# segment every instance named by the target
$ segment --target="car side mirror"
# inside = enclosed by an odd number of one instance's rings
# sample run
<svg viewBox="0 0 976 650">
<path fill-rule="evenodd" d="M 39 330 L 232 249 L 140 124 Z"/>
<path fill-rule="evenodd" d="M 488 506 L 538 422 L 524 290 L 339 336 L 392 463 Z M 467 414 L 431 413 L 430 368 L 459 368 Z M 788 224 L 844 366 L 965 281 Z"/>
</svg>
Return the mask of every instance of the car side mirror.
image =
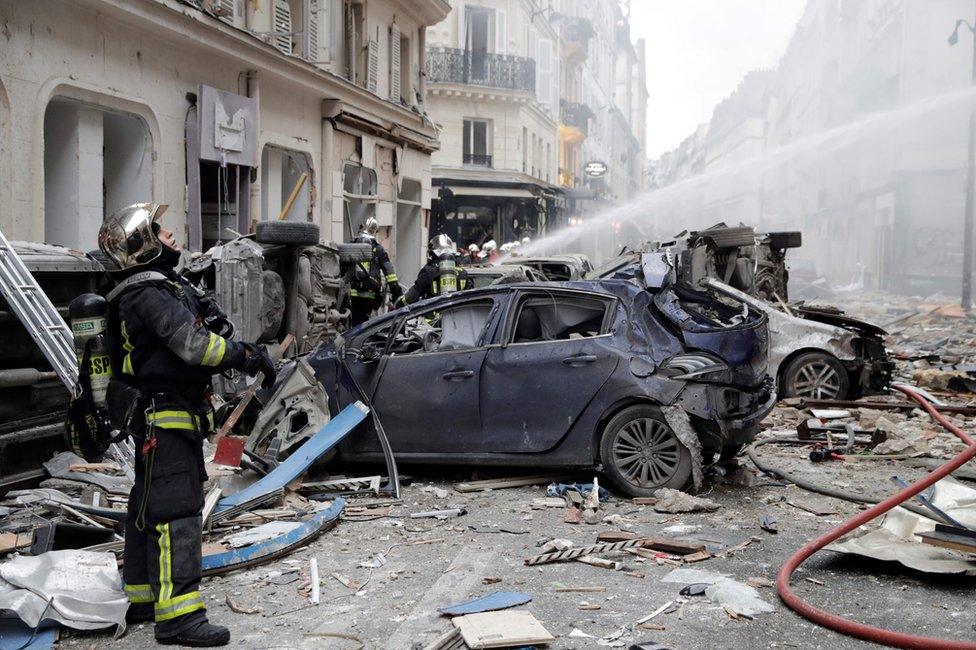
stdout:
<svg viewBox="0 0 976 650">
<path fill-rule="evenodd" d="M 372 363 L 378 361 L 382 355 L 380 349 L 376 346 L 363 347 L 359 355 L 359 360 L 363 363 Z"/>
</svg>

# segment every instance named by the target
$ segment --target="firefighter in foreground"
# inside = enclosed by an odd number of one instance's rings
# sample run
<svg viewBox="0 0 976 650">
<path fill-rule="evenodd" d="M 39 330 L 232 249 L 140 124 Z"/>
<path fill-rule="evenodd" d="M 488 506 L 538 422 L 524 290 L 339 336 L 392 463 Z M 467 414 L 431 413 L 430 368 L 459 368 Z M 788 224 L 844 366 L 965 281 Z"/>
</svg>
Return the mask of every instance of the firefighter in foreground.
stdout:
<svg viewBox="0 0 976 650">
<path fill-rule="evenodd" d="M 377 240 L 376 235 L 379 229 L 377 219 L 370 217 L 366 221 L 360 235 L 354 239 L 352 243 L 368 243 L 373 247 L 371 260 L 359 262 L 350 271 L 350 283 L 351 325 L 355 326 L 368 320 L 373 312 L 383 306 L 383 282 L 384 278 L 394 304 L 402 297 L 402 292 L 394 266 L 386 250 Z"/>
<path fill-rule="evenodd" d="M 428 262 L 420 271 L 414 284 L 403 296 L 403 303 L 411 304 L 419 300 L 463 290 L 470 288 L 467 272 L 456 263 L 457 248 L 450 237 L 444 234 L 440 234 L 431 239 L 429 245 Z"/>
<path fill-rule="evenodd" d="M 124 208 L 107 219 L 99 231 L 99 248 L 118 265 L 117 285 L 108 295 L 108 335 L 113 374 L 108 390 L 109 412 L 134 438 L 136 450 L 135 482 L 129 498 L 126 524 L 123 577 L 130 606 L 126 619 L 132 622 L 155 620 L 155 636 L 159 643 L 203 647 L 228 644 L 229 630 L 208 623 L 203 596 L 198 590 L 201 577 L 203 483 L 206 479 L 201 442 L 213 429 L 213 410 L 207 399 L 213 373 L 235 368 L 251 375 L 264 371 L 266 388 L 273 384 L 276 370 L 270 357 L 258 346 L 231 341 L 232 328 L 219 308 L 175 273 L 181 250 L 173 235 L 156 222 L 168 206 L 145 202 Z"/>
</svg>

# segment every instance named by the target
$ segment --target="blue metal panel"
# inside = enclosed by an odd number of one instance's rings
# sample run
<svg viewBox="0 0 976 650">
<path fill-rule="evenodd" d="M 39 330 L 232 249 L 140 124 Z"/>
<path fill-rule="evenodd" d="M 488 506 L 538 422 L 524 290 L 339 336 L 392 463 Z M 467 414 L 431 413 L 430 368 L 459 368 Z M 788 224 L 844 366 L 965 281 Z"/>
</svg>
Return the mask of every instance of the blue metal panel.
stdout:
<svg viewBox="0 0 976 650">
<path fill-rule="evenodd" d="M 258 496 L 285 486 L 303 474 L 313 462 L 334 447 L 360 423 L 370 411 L 363 403 L 357 401 L 344 409 L 318 432 L 269 474 L 241 491 L 220 500 L 215 509 L 216 513 L 246 502 Z"/>
<path fill-rule="evenodd" d="M 343 498 L 336 498 L 330 507 L 318 513 L 298 527 L 273 539 L 241 548 L 203 556 L 202 561 L 202 569 L 205 574 L 242 565 L 249 565 L 273 557 L 291 547 L 310 541 L 328 524 L 339 517 L 346 503 Z"/>
</svg>

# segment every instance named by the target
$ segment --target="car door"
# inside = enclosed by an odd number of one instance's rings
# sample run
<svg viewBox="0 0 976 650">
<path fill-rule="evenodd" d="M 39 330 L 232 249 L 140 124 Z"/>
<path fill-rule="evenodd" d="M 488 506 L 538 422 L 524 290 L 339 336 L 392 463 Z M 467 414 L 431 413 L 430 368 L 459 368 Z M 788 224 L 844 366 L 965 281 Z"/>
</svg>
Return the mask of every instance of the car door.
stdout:
<svg viewBox="0 0 976 650">
<path fill-rule="evenodd" d="M 618 358 L 611 346 L 611 327 L 616 314 L 616 300 L 611 296 L 587 291 L 522 290 L 512 304 L 499 344 L 490 348 L 483 368 L 481 390 L 484 449 L 478 451 L 529 453 L 546 451 L 556 446 L 617 367 Z"/>
<path fill-rule="evenodd" d="M 487 351 L 483 342 L 498 312 L 495 300 L 489 297 L 462 301 L 417 314 L 411 314 L 404 319 L 390 348 L 372 400 L 396 454 L 414 454 L 458 453 L 466 450 L 470 440 L 481 436 L 480 401 L 480 383 L 482 367 Z"/>
</svg>

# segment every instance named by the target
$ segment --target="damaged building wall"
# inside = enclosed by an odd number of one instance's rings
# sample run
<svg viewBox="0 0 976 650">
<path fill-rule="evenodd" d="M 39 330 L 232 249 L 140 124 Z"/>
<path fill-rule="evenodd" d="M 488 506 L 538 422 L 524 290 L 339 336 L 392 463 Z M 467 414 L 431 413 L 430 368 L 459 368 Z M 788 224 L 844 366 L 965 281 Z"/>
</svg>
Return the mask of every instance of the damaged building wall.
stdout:
<svg viewBox="0 0 976 650">
<path fill-rule="evenodd" d="M 395 71 L 390 49 L 374 71 L 385 79 L 370 87 L 366 78 L 357 86 L 344 79 L 326 75 L 294 53 L 290 58 L 246 31 L 247 21 L 231 24 L 175 0 L 93 0 L 71 4 L 44 0 L 34 3 L 5 3 L 0 9 L 0 19 L 7 27 L 0 51 L 0 101 L 0 201 L 10 201 L 0 216 L 0 226 L 11 239 L 46 240 L 92 250 L 98 223 L 122 201 L 149 200 L 171 204 L 163 222 L 193 244 L 200 239 L 185 215 L 194 211 L 193 174 L 187 174 L 187 119 L 193 120 L 190 98 L 206 86 L 256 100 L 257 137 L 246 144 L 256 162 L 254 173 L 244 167 L 225 195 L 217 173 L 201 167 L 199 208 L 205 215 L 221 201 L 221 209 L 240 210 L 242 228 L 262 219 L 276 219 L 295 179 L 306 170 L 310 176 L 287 218 L 320 223 L 323 239 L 341 239 L 342 230 L 334 228 L 334 183 L 342 168 L 333 166 L 333 122 L 342 122 L 349 107 L 390 138 L 385 195 L 387 222 L 392 230 L 398 211 L 394 208 L 395 188 L 405 176 L 419 182 L 430 206 L 429 152 L 437 146 L 432 126 L 391 93 L 395 75 L 408 88 L 419 88 L 419 46 L 425 26 L 448 12 L 441 0 L 421 2 L 409 16 L 396 1 L 372 2 L 366 20 L 373 34 L 387 34 L 386 43 L 392 50 L 395 23 L 410 59 Z M 80 144 L 57 111 L 68 101 L 88 117 L 101 118 L 101 134 L 90 123 Z M 66 167 L 60 177 L 51 161 L 98 153 L 104 147 L 102 164 L 81 166 L 82 176 Z M 323 99 L 339 102 L 338 116 L 323 118 Z M 144 126 L 143 156 L 134 155 L 139 150 L 133 119 Z M 398 170 L 409 176 L 390 175 L 395 166 L 392 149 L 400 148 Z M 55 110 L 45 132 L 45 112 L 53 105 Z M 252 178 L 247 195 L 234 196 Z M 413 237 L 412 242 L 422 253 L 423 238 Z M 261 164 L 266 152 L 271 154 L 266 173 Z M 259 32 L 260 20 L 249 25 Z M 15 169 L 6 161 L 20 160 Z"/>
</svg>

